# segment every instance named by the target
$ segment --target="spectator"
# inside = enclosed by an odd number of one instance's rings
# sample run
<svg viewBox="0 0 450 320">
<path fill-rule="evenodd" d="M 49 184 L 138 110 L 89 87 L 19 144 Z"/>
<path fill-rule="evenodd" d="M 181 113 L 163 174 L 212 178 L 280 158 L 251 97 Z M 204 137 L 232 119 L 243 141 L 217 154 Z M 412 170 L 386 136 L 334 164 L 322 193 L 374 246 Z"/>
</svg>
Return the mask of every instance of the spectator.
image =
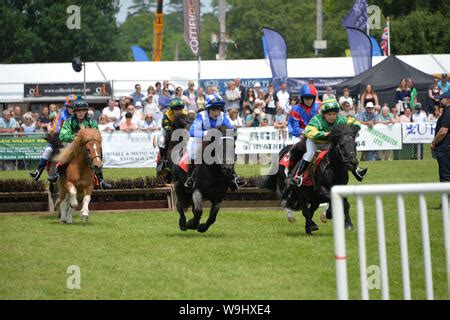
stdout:
<svg viewBox="0 0 450 320">
<path fill-rule="evenodd" d="M 108 102 L 108 106 L 106 107 L 102 110 L 102 114 L 106 116 L 106 121 L 107 123 L 111 123 L 113 127 L 117 129 L 120 125 L 121 115 L 120 108 L 115 106 L 115 102 L 112 98 Z M 125 101 L 121 99 L 121 102 L 125 103 Z"/>
<path fill-rule="evenodd" d="M 264 117 L 262 122 L 261 127 L 265 127 L 269 126 L 269 123 L 267 118 L 265 117 Z"/>
<path fill-rule="evenodd" d="M 228 118 L 230 123 L 236 128 L 238 128 L 243 127 L 244 123 L 243 125 L 242 119 L 239 117 L 239 113 L 237 108 L 233 108 L 228 111 Z"/>
<path fill-rule="evenodd" d="M 253 112 L 254 108 L 254 104 L 256 99 L 255 91 L 253 88 L 249 88 L 247 91 L 246 96 L 244 100 L 243 107 L 243 111 L 250 110 L 248 111 Z"/>
<path fill-rule="evenodd" d="M 375 124 L 376 120 L 376 117 L 374 111 L 374 105 L 372 101 L 368 101 L 366 105 L 365 110 L 364 112 L 360 113 L 357 117 L 360 122 L 365 125 L 372 129 Z M 363 160 L 372 161 L 376 160 L 376 155 L 377 155 L 376 151 L 364 151 L 362 154 L 362 158 Z"/>
<path fill-rule="evenodd" d="M 126 132 L 132 132 L 136 130 L 137 130 L 137 125 L 132 121 L 133 117 L 133 115 L 131 112 L 127 112 L 125 115 L 124 119 L 125 120 L 120 123 L 120 130 Z"/>
<path fill-rule="evenodd" d="M 155 83 L 155 93 L 153 95 L 153 101 L 158 107 L 159 105 L 159 98 L 162 94 L 162 85 L 159 81 Z"/>
<path fill-rule="evenodd" d="M 142 118 L 141 118 L 139 114 L 136 114 L 134 107 L 130 104 L 127 108 L 126 113 L 125 111 L 122 115 L 122 118 L 121 123 L 125 122 L 125 115 L 128 114 L 128 113 L 132 115 L 132 121 L 136 126 L 137 127 L 139 122 L 140 122 Z"/>
<path fill-rule="evenodd" d="M 194 119 L 195 120 L 197 113 L 193 110 L 189 110 L 188 113 L 188 118 L 191 124 L 192 122 L 193 124 Z"/>
<path fill-rule="evenodd" d="M 133 106 L 136 106 L 136 104 L 139 100 L 141 102 L 141 106 L 144 102 L 143 100 L 145 96 L 141 93 L 141 88 L 140 84 L 136 84 L 135 87 L 135 92 L 132 93 L 128 98 L 132 99 L 132 102 Z"/>
<path fill-rule="evenodd" d="M 410 123 L 411 121 L 411 117 L 412 111 L 410 107 L 407 107 L 404 112 L 404 114 L 400 115 L 400 122 L 403 123 Z"/>
<path fill-rule="evenodd" d="M 22 111 L 20 106 L 16 105 L 14 108 L 14 117 L 19 127 L 21 126 L 24 120 L 22 116 Z"/>
<path fill-rule="evenodd" d="M 438 83 L 438 86 L 442 93 L 448 93 L 450 88 L 450 83 L 448 83 L 448 77 L 446 73 L 444 73 L 443 75 L 442 73 L 441 79 Z"/>
<path fill-rule="evenodd" d="M 238 90 L 240 94 L 239 105 L 239 111 L 242 112 L 243 108 L 243 103 L 246 96 L 246 92 L 245 87 L 241 85 L 241 80 L 240 78 L 236 78 L 234 81 Z"/>
<path fill-rule="evenodd" d="M 142 120 L 139 124 L 139 129 L 142 131 L 150 132 L 159 130 L 160 128 L 161 130 L 161 126 L 158 126 L 157 122 L 153 119 L 153 117 L 151 113 L 149 113 L 145 115 L 144 120 Z"/>
<path fill-rule="evenodd" d="M 173 97 L 177 97 L 181 99 L 184 103 L 186 106 L 189 102 L 189 101 L 187 97 L 183 95 L 183 91 L 182 87 L 176 87 L 175 94 L 176 95 Z"/>
<path fill-rule="evenodd" d="M 99 131 L 104 132 L 110 132 L 115 130 L 114 121 L 108 121 L 108 117 L 104 114 L 101 114 L 99 118 L 99 124 L 98 122 Z"/>
<path fill-rule="evenodd" d="M 35 121 L 31 113 L 32 112 L 28 112 L 23 115 L 23 122 L 21 126 L 20 127 L 20 131 L 26 133 L 31 133 L 35 132 Z"/>
<path fill-rule="evenodd" d="M 174 84 L 173 84 L 166 80 L 164 80 L 163 83 L 163 92 L 166 88 L 168 93 L 170 100 L 174 94 L 174 91 L 169 89 L 169 86 L 171 86 L 174 90 L 175 88 Z"/>
<path fill-rule="evenodd" d="M 353 100 L 350 96 L 350 91 L 347 87 L 343 89 L 343 97 L 342 95 L 339 99 L 339 103 L 342 108 L 342 106 L 345 100 L 346 101 L 349 103 L 350 109 L 353 109 Z M 356 110 L 353 110 L 353 112 L 356 112 Z"/>
<path fill-rule="evenodd" d="M 17 123 L 11 112 L 8 109 L 3 111 L 2 115 L 4 116 L 0 119 L 0 133 L 15 133 L 16 129 L 18 128 Z"/>
<path fill-rule="evenodd" d="M 93 106 L 89 106 L 89 111 L 92 112 L 92 117 L 91 119 L 97 122 L 98 122 L 98 119 L 102 113 L 94 107 Z"/>
<path fill-rule="evenodd" d="M 206 95 L 214 94 L 213 93 L 213 87 L 211 86 L 207 86 L 206 89 Z"/>
<path fill-rule="evenodd" d="M 246 123 L 246 127 L 260 127 L 262 122 L 261 120 L 262 116 L 261 115 L 261 111 L 259 108 L 255 108 L 253 113 L 248 115 L 247 114 Z"/>
<path fill-rule="evenodd" d="M 143 105 L 141 101 L 140 101 L 136 102 L 136 104 L 134 110 L 135 108 L 135 115 L 137 115 L 139 117 L 139 121 L 143 119 L 144 113 Z"/>
<path fill-rule="evenodd" d="M 323 95 L 322 100 L 330 99 L 331 98 L 336 99 L 336 97 L 333 93 L 332 87 L 331 86 L 327 86 L 326 89 L 326 93 Z"/>
<path fill-rule="evenodd" d="M 283 110 L 284 109 L 279 106 L 277 108 L 277 112 L 275 116 L 274 127 L 276 129 L 278 129 L 279 136 L 279 140 L 280 139 L 286 140 L 287 136 L 287 129 L 286 131 L 287 125 L 287 117 Z"/>
<path fill-rule="evenodd" d="M 427 119 L 428 122 L 432 122 L 433 123 L 437 122 L 437 121 L 441 115 L 441 111 L 439 107 L 440 106 L 434 106 L 432 111 L 429 115 Z"/>
<path fill-rule="evenodd" d="M 182 95 L 186 97 L 186 102 L 187 110 L 192 110 L 196 112 L 198 111 L 197 100 L 197 96 L 198 98 L 197 92 L 195 89 L 195 85 L 194 81 L 190 80 L 188 82 L 188 89 L 184 90 Z"/>
<path fill-rule="evenodd" d="M 442 93 L 443 93 L 441 89 L 439 88 L 438 84 L 439 80 L 435 78 L 432 85 L 429 87 L 428 92 L 428 99 L 429 103 L 428 104 L 428 113 L 432 112 L 435 106 L 439 106 L 439 98 Z"/>
<path fill-rule="evenodd" d="M 288 91 L 287 90 L 287 83 L 283 82 L 280 86 L 280 90 L 276 93 L 278 99 L 279 105 L 280 106 L 283 108 L 285 113 L 288 114 L 289 114 L 291 110 L 289 100 L 290 102 L 290 95 Z"/>
<path fill-rule="evenodd" d="M 373 89 L 372 85 L 371 84 L 367 84 L 365 89 L 361 97 L 361 104 L 364 108 L 368 103 L 372 103 L 374 105 L 372 106 L 379 105 L 379 103 L 378 96 Z"/>
<path fill-rule="evenodd" d="M 55 113 L 59 112 L 58 111 L 58 109 L 56 105 L 57 104 L 50 104 L 49 109 L 50 107 L 50 114 L 54 112 Z"/>
<path fill-rule="evenodd" d="M 253 87 L 255 92 L 255 97 L 257 97 L 260 91 L 261 92 L 262 92 L 261 88 L 261 84 L 258 82 L 256 82 Z"/>
<path fill-rule="evenodd" d="M 247 124 L 247 120 L 248 116 L 252 114 L 252 112 L 248 109 L 247 108 L 244 112 L 243 116 L 242 120 L 243 118 L 243 124 L 245 125 Z"/>
<path fill-rule="evenodd" d="M 258 107 L 262 110 L 260 111 L 264 110 L 265 106 L 265 97 L 263 92 L 259 92 L 255 100 L 254 108 Z"/>
<path fill-rule="evenodd" d="M 147 103 L 144 108 L 144 119 L 147 114 L 151 114 L 154 121 L 158 124 L 160 124 L 162 122 L 163 114 L 160 110 L 158 106 L 154 101 L 154 97 L 155 96 L 151 95 L 147 97 Z"/>
<path fill-rule="evenodd" d="M 407 85 L 411 93 L 410 96 L 410 100 L 409 105 L 413 111 L 416 107 L 417 101 L 417 90 L 414 86 L 414 83 L 412 79 L 411 78 L 407 78 L 406 81 L 407 81 Z"/>
<path fill-rule="evenodd" d="M 398 105 L 398 109 L 401 115 L 405 110 L 405 108 L 409 106 L 409 104 L 411 96 L 411 90 L 408 88 L 406 79 L 404 78 L 402 79 L 401 79 L 399 87 L 396 90 L 396 100 Z"/>
<path fill-rule="evenodd" d="M 159 107 L 161 112 L 164 113 L 169 107 L 169 105 L 171 100 L 171 96 L 169 91 L 167 88 L 163 88 L 162 93 L 163 94 L 159 96 Z"/>
<path fill-rule="evenodd" d="M 426 111 L 422 109 L 421 103 L 417 103 L 413 113 L 412 112 L 411 118 L 411 122 L 419 122 L 423 123 L 427 122 L 427 115 Z M 423 144 L 413 144 L 413 154 L 415 159 L 423 159 Z"/>
<path fill-rule="evenodd" d="M 346 117 L 350 116 L 355 117 L 355 112 L 351 107 L 348 100 L 343 100 L 342 104 L 341 105 L 341 111 L 340 109 L 339 115 Z"/>
<path fill-rule="evenodd" d="M 199 87 L 197 94 L 198 92 L 197 102 L 196 100 L 197 108 L 198 108 L 197 112 L 200 112 L 204 110 L 205 106 L 205 97 L 204 92 L 202 87 Z"/>
<path fill-rule="evenodd" d="M 42 124 L 40 120 L 39 120 L 35 122 L 35 132 L 38 133 L 47 133 L 48 131 L 48 125 L 46 124 Z"/>
<path fill-rule="evenodd" d="M 51 122 L 49 116 L 49 108 L 46 106 L 44 106 L 38 120 L 43 124 L 46 125 L 50 123 Z"/>
<path fill-rule="evenodd" d="M 274 124 L 274 119 L 277 112 L 278 102 L 278 98 L 275 92 L 274 86 L 271 83 L 268 87 L 268 91 L 264 98 L 266 99 L 264 100 L 265 106 L 265 112 L 270 125 Z"/>
<path fill-rule="evenodd" d="M 390 112 L 389 108 L 386 106 L 385 106 L 381 109 L 381 113 L 377 116 L 376 121 L 377 124 L 383 124 L 387 125 L 395 123 L 393 115 Z"/>
<path fill-rule="evenodd" d="M 399 123 L 400 121 L 399 115 L 398 114 L 398 110 L 396 105 L 395 105 L 390 109 L 391 111 L 392 116 L 393 114 L 393 119 L 395 123 Z"/>
<path fill-rule="evenodd" d="M 225 93 L 226 101 L 225 107 L 225 111 L 228 111 L 233 108 L 239 108 L 240 97 L 240 93 L 234 81 L 229 81 L 228 84 L 227 89 Z"/>
</svg>

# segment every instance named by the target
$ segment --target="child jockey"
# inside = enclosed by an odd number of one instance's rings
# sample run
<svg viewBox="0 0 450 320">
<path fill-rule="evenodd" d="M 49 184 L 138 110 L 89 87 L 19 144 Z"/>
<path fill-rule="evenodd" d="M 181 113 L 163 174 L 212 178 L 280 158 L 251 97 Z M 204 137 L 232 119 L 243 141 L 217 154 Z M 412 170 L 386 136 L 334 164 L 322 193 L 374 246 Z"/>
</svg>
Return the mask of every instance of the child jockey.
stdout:
<svg viewBox="0 0 450 320">
<path fill-rule="evenodd" d="M 321 108 L 321 113 L 314 116 L 306 127 L 302 134 L 307 138 L 306 145 L 307 150 L 303 157 L 302 161 L 296 174 L 298 177 L 298 181 L 292 181 L 298 185 L 296 186 L 301 186 L 303 179 L 303 174 L 312 160 L 315 152 L 317 149 L 322 150 L 328 149 L 330 145 L 328 138 L 334 125 L 346 124 L 361 127 L 360 123 L 353 117 L 345 117 L 338 115 L 340 108 L 338 102 L 333 98 L 323 100 Z M 358 168 L 351 171 L 358 181 L 362 181 L 366 174 L 368 169 L 364 169 Z"/>
<path fill-rule="evenodd" d="M 73 94 L 66 97 L 64 103 L 65 109 L 59 112 L 52 124 L 51 134 L 59 135 L 62 126 L 65 120 L 69 119 L 73 113 L 73 102 L 77 97 Z M 44 150 L 41 156 L 38 167 L 35 171 L 29 173 L 32 178 L 36 181 L 38 181 L 49 160 L 50 160 L 54 151 L 51 143 L 50 142 Z"/>
<path fill-rule="evenodd" d="M 158 143 L 159 151 L 159 157 L 160 161 L 158 165 L 157 171 L 162 171 L 163 167 L 166 162 L 167 156 L 168 143 L 165 142 L 167 132 L 175 129 L 174 124 L 175 117 L 180 115 L 184 115 L 187 117 L 187 113 L 185 109 L 185 105 L 183 101 L 178 97 L 174 97 L 170 102 L 169 106 L 169 110 L 165 112 L 163 117 L 162 124 L 162 129 L 160 134 Z"/>
<path fill-rule="evenodd" d="M 89 119 L 87 115 L 88 108 L 88 104 L 85 99 L 79 97 L 73 102 L 74 110 L 74 115 L 69 119 L 65 121 L 61 129 L 60 134 L 60 141 L 69 143 L 72 142 L 81 128 L 94 128 L 98 130 L 98 126 L 96 121 Z M 56 166 L 55 174 L 47 179 L 54 184 L 62 173 L 62 169 L 65 164 L 58 162 Z M 106 189 L 110 189 L 111 185 L 107 183 L 103 180 L 103 174 L 101 170 L 95 171 L 96 176 L 100 183 L 101 188 Z"/>
<path fill-rule="evenodd" d="M 210 94 L 205 99 L 205 110 L 198 113 L 196 118 L 190 128 L 190 138 L 188 144 L 187 150 L 189 154 L 190 163 L 188 173 L 188 177 L 184 185 L 188 190 L 192 190 L 193 186 L 194 178 L 193 174 L 195 166 L 192 162 L 195 162 L 196 153 L 201 150 L 202 140 L 208 130 L 214 128 L 221 126 L 225 126 L 234 130 L 234 126 L 230 123 L 228 118 L 222 110 L 225 104 L 225 103 L 221 96 L 217 94 Z M 234 178 L 229 188 L 233 191 L 246 184 L 247 182 L 243 179 L 237 176 L 234 170 L 233 173 Z"/>
</svg>

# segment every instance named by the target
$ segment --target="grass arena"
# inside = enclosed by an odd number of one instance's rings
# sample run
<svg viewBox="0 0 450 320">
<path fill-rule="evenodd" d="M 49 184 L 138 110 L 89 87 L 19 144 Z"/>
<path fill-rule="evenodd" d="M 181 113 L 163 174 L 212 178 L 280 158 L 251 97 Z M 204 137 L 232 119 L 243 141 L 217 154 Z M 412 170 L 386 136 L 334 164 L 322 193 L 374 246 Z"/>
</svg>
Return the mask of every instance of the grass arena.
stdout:
<svg viewBox="0 0 450 320">
<path fill-rule="evenodd" d="M 303 217 L 297 212 L 297 223 L 289 224 L 281 208 L 222 208 L 214 225 L 204 234 L 190 230 L 184 233 L 178 229 L 178 212 L 169 210 L 92 211 L 89 223 L 81 223 L 79 211 L 74 214 L 74 224 L 61 226 L 55 213 L 18 213 L 0 214 L 0 299 L 260 299 L 279 300 L 302 299 L 336 299 L 336 280 L 332 223 L 321 223 L 318 210 L 314 218 L 320 229 L 311 236 L 305 234 Z M 362 166 L 369 168 L 369 173 L 363 184 L 438 182 L 437 163 L 427 152 L 423 160 L 378 161 L 362 162 Z M 406 196 L 404 201 L 406 206 L 412 299 L 425 299 L 425 282 L 418 198 Z M 447 286 L 441 209 L 437 210 L 440 200 L 437 194 L 427 198 L 435 299 L 447 299 Z M 389 277 L 391 299 L 402 299 L 401 263 L 399 254 L 396 200 L 394 196 L 383 198 L 385 217 Z M 346 232 L 350 298 L 359 298 L 359 281 L 357 231 Z M 366 224 L 367 266 L 379 266 L 374 201 L 365 200 Z M 125 177 L 132 178 L 155 174 L 154 169 L 105 169 L 105 178 L 112 180 Z M 244 176 L 259 175 L 259 165 L 237 165 L 237 173 Z M 28 179 L 26 171 L 0 171 L 0 179 Z M 381 299 L 381 292 L 375 281 L 370 289 L 371 299 Z M 351 217 L 356 221 L 355 199 L 349 197 Z M 79 275 L 76 288 L 71 287 L 75 268 Z M 349 184 L 359 184 L 352 176 Z M 208 216 L 205 209 L 203 220 Z M 189 210 L 188 219 L 193 215 Z"/>
</svg>

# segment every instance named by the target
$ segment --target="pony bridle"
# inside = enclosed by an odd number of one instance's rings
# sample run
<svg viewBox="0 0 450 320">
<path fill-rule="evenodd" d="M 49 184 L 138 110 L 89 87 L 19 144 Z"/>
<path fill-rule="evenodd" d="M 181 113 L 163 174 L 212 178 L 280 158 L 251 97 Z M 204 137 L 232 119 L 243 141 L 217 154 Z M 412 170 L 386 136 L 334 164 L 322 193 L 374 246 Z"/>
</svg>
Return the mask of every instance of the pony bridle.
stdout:
<svg viewBox="0 0 450 320">
<path fill-rule="evenodd" d="M 91 158 L 91 156 L 86 146 L 89 142 L 93 141 L 99 143 L 97 144 L 101 144 L 101 142 L 99 140 L 95 139 L 89 139 L 85 144 L 84 151 L 86 155 L 91 169 L 94 170 L 94 161 L 97 157 L 98 158 L 101 160 L 102 160 L 102 158 L 101 154 L 98 153 L 97 146 L 95 143 L 93 147 L 94 148 L 95 156 Z"/>
</svg>

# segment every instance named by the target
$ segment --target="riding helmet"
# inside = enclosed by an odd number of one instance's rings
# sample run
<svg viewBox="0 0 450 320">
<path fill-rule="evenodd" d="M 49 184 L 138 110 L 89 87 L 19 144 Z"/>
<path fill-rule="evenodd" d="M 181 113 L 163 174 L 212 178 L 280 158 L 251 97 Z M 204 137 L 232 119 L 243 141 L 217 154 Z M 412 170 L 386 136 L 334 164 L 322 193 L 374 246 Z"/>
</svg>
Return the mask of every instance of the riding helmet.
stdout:
<svg viewBox="0 0 450 320">
<path fill-rule="evenodd" d="M 225 104 L 225 103 L 222 97 L 218 94 L 214 94 L 216 93 L 206 96 L 205 101 L 205 109 L 216 108 L 223 108 Z"/>
<path fill-rule="evenodd" d="M 169 108 L 173 110 L 179 110 L 184 109 L 185 105 L 181 98 L 177 97 L 175 97 L 170 101 Z"/>
<path fill-rule="evenodd" d="M 339 112 L 340 110 L 340 108 L 338 103 L 335 98 L 330 98 L 323 101 L 321 107 L 321 112 L 322 114 L 330 112 Z"/>
<path fill-rule="evenodd" d="M 65 99 L 64 106 L 67 107 L 71 107 L 69 108 L 73 107 L 73 103 L 77 98 L 77 96 L 73 94 L 71 94 L 65 97 Z"/>
<path fill-rule="evenodd" d="M 75 110 L 87 110 L 89 106 L 86 100 L 80 96 L 78 96 L 76 100 L 73 102 L 73 106 Z"/>
<path fill-rule="evenodd" d="M 300 92 L 300 96 L 302 99 L 307 98 L 311 98 L 315 100 L 317 96 L 317 91 L 314 85 L 308 84 L 304 84 L 301 88 L 299 94 Z"/>
</svg>

